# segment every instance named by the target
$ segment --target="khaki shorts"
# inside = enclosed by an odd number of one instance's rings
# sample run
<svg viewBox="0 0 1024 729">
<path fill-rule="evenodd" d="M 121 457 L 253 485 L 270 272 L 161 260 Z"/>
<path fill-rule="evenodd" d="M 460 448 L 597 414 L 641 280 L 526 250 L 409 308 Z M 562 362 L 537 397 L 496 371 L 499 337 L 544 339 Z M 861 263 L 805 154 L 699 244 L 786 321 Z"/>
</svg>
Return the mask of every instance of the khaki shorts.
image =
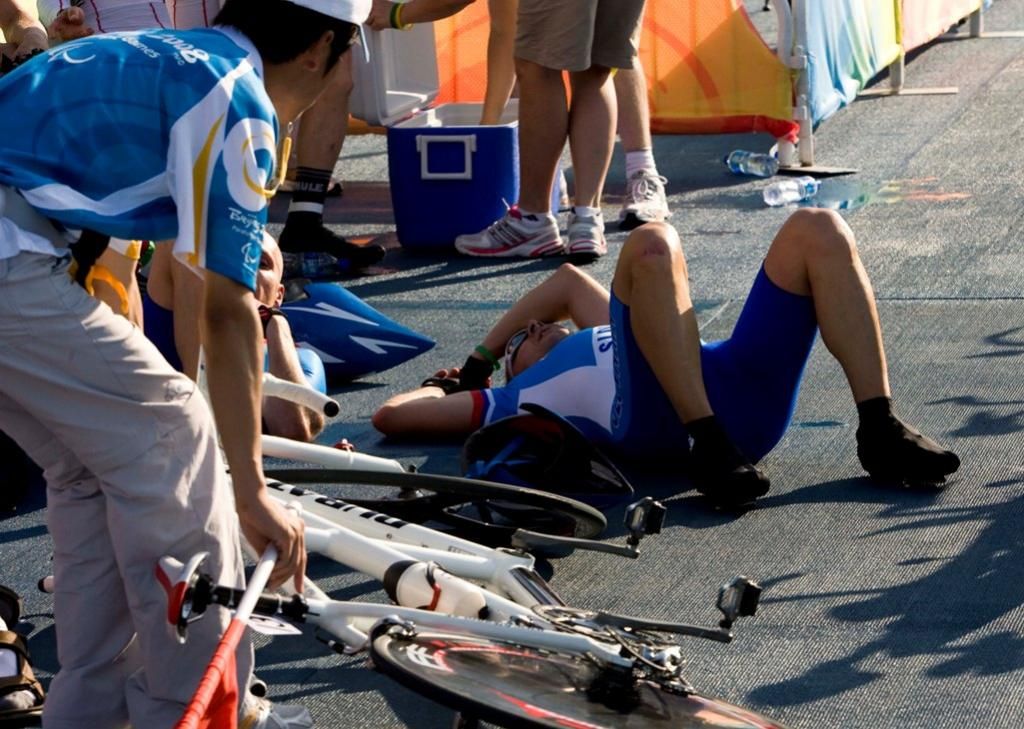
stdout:
<svg viewBox="0 0 1024 729">
<path fill-rule="evenodd" d="M 554 70 L 582 71 L 594 65 L 612 68 L 632 68 L 636 54 L 644 0 L 520 0 L 519 4 L 515 48 L 515 56 Z"/>
</svg>

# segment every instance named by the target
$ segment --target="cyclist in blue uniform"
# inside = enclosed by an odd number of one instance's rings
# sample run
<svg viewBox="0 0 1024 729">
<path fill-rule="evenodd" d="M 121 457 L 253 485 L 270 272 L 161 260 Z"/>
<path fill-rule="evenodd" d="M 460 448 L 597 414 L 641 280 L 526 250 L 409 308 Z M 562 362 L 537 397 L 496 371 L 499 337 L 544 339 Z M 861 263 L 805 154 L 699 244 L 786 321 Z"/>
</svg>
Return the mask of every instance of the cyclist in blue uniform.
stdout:
<svg viewBox="0 0 1024 729">
<path fill-rule="evenodd" d="M 779 442 L 791 418 L 804 369 L 819 327 L 825 344 L 844 369 L 859 412 L 858 456 L 870 475 L 887 480 L 935 483 L 959 468 L 959 458 L 902 421 L 893 411 L 885 357 L 871 286 L 857 253 L 852 231 L 837 213 L 803 210 L 792 215 L 774 239 L 730 339 L 706 344 L 700 341 L 690 296 L 684 255 L 675 230 L 666 224 L 648 224 L 631 234 L 620 255 L 610 293 L 582 271 L 568 264 L 526 295 L 503 316 L 460 370 L 443 370 L 418 389 L 391 399 L 374 415 L 374 425 L 385 434 L 466 433 L 495 420 L 520 412 L 522 403 L 537 403 L 569 419 L 596 443 L 637 455 L 676 454 L 692 440 L 691 472 L 698 489 L 720 505 L 740 505 L 768 492 L 769 480 L 754 464 Z M 492 366 L 503 366 L 508 382 L 502 387 L 488 387 Z M 567 319 L 581 329 L 575 333 L 561 323 Z"/>
<path fill-rule="evenodd" d="M 51 685 L 43 720 L 47 727 L 170 727 L 179 719 L 228 620 L 226 615 L 179 646 L 166 629 L 166 599 L 152 572 L 159 557 L 209 551 L 217 577 L 237 584 L 243 580 L 238 528 L 258 551 L 272 541 L 281 555 L 271 580 L 278 585 L 291 576 L 300 588 L 306 559 L 300 521 L 276 505 L 266 492 L 259 447 L 262 330 L 254 297 L 267 203 L 287 157 L 277 153 L 282 132 L 328 85 L 369 10 L 369 0 L 228 0 L 211 29 L 180 32 L 160 29 L 89 37 L 59 46 L 23 64 L 0 79 L 0 425 L 47 473 L 49 526 L 54 542 L 55 612 L 60 670 Z M 223 473 L 209 409 L 191 381 L 171 368 L 139 330 L 91 297 L 69 277 L 69 246 L 100 246 L 104 235 L 127 239 L 173 239 L 176 256 L 204 273 L 206 296 L 201 316 L 209 389 L 234 493 Z M 250 727 L 291 726 L 262 706 L 242 718 Z M 252 646 L 244 640 L 238 655 L 239 686 L 248 685 Z"/>
</svg>

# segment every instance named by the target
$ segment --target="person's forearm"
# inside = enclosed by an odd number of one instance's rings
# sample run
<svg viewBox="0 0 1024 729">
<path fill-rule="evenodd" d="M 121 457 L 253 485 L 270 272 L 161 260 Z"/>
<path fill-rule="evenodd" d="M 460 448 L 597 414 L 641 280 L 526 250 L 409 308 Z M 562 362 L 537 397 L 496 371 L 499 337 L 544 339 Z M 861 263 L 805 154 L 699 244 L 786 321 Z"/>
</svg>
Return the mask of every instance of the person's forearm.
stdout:
<svg viewBox="0 0 1024 729">
<path fill-rule="evenodd" d="M 231 471 L 237 505 L 241 510 L 255 497 L 264 485 L 260 441 L 262 364 L 260 354 L 261 328 L 252 293 L 242 286 L 216 274 L 207 272 L 201 329 L 206 373 L 210 399 L 222 445 Z"/>
<path fill-rule="evenodd" d="M 301 441 L 310 441 L 322 430 L 324 422 L 321 415 L 300 405 L 278 398 L 269 397 L 264 399 L 263 418 L 269 433 Z M 270 373 L 279 378 L 302 385 L 307 385 L 305 377 L 302 371 L 288 322 L 282 316 L 272 316 L 267 327 L 267 350 Z"/>
<path fill-rule="evenodd" d="M 471 4 L 475 0 L 411 0 L 404 4 L 401 13 L 401 20 L 403 24 L 426 23 L 452 16 Z"/>
<path fill-rule="evenodd" d="M 550 322 L 570 320 L 578 327 L 583 328 L 608 323 L 608 294 L 591 276 L 570 265 L 563 265 L 554 274 L 523 296 L 500 318 L 484 339 L 483 344 L 495 357 L 500 358 L 508 339 L 531 320 Z"/>
<path fill-rule="evenodd" d="M 469 392 L 461 392 L 446 396 L 440 388 L 429 386 L 402 393 L 391 398 L 373 415 L 372 422 L 375 428 L 386 435 L 412 435 L 423 436 L 460 435 L 470 433 L 475 427 L 473 398 Z"/>
<path fill-rule="evenodd" d="M 16 46 L 20 45 L 24 40 L 26 33 L 36 32 L 41 33 L 43 41 L 46 41 L 46 31 L 39 19 L 35 0 L 0 0 L 0 27 L 7 42 Z"/>
</svg>

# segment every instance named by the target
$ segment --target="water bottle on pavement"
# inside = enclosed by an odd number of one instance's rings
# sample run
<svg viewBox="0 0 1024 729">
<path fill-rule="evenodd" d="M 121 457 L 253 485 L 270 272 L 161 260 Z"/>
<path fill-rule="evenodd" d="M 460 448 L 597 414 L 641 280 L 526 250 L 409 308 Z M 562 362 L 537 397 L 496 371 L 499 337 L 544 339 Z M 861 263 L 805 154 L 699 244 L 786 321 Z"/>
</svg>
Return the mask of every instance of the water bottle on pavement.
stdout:
<svg viewBox="0 0 1024 729">
<path fill-rule="evenodd" d="M 779 171 L 779 161 L 772 155 L 741 150 L 735 150 L 724 158 L 724 162 L 731 172 L 735 174 L 749 175 L 761 177 L 772 177 Z"/>
<path fill-rule="evenodd" d="M 337 278 L 343 274 L 348 266 L 348 261 L 340 261 L 333 256 L 324 252 L 304 252 L 296 253 L 284 252 L 283 256 L 284 262 L 283 278 L 306 278 L 314 280 Z"/>
<path fill-rule="evenodd" d="M 820 187 L 820 182 L 814 178 L 809 176 L 784 179 L 773 182 L 763 189 L 763 197 L 766 204 L 773 207 L 781 206 L 810 199 L 816 195 Z"/>
</svg>

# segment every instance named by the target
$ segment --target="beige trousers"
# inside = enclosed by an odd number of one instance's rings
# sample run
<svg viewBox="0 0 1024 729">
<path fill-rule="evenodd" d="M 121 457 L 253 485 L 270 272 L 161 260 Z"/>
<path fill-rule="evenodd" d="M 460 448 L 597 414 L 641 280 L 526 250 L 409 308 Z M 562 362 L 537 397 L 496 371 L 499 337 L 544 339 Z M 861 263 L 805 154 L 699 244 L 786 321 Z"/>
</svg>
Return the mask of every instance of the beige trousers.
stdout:
<svg viewBox="0 0 1024 729">
<path fill-rule="evenodd" d="M 92 298 L 67 276 L 68 258 L 27 252 L 0 261 L 0 426 L 46 471 L 49 526 L 54 543 L 55 617 L 60 668 L 51 685 L 43 717 L 46 729 L 103 729 L 129 726 L 156 729 L 173 726 L 195 689 L 229 617 L 217 607 L 190 628 L 188 643 L 179 646 L 168 627 L 165 594 L 153 575 L 156 561 L 166 553 L 184 561 L 200 550 L 211 553 L 205 569 L 223 583 L 242 585 L 243 567 L 230 486 L 221 468 L 210 410 L 191 381 L 172 369 L 139 330 Z M 238 652 L 239 686 L 247 687 L 252 665 L 252 645 L 245 639 Z"/>
</svg>

